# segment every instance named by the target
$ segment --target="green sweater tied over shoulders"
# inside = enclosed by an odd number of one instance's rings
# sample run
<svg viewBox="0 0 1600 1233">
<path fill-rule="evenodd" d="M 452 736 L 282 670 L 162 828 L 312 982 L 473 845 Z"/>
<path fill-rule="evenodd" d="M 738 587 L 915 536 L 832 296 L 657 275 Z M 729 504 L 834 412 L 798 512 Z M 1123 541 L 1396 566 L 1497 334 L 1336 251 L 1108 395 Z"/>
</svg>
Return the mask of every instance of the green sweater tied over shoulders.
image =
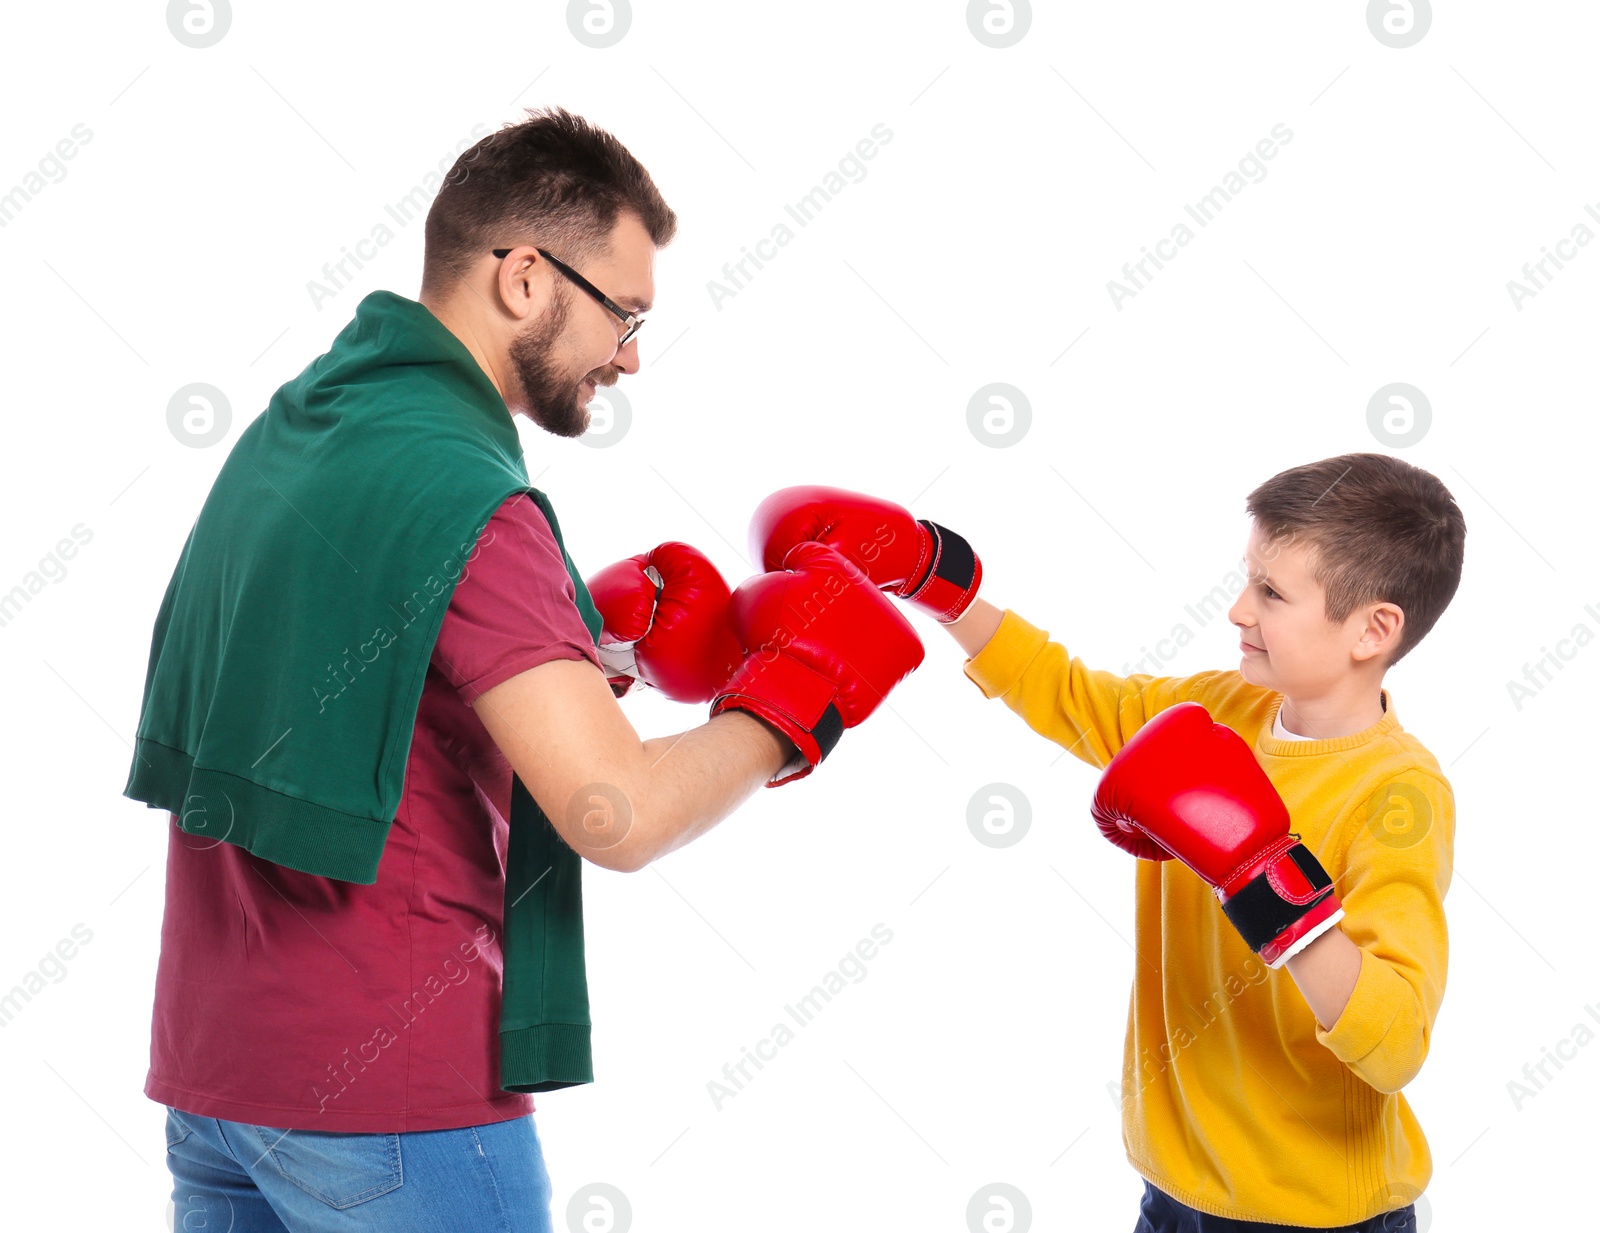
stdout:
<svg viewBox="0 0 1600 1233">
<path fill-rule="evenodd" d="M 132 767 L 124 795 L 174 815 L 185 832 L 240 845 L 262 859 L 319 876 L 371 885 L 400 800 L 425 672 L 453 590 L 489 518 L 512 494 L 529 493 L 549 520 L 591 636 L 598 640 L 602 621 L 565 547 L 551 502 L 529 483 L 518 434 L 504 400 L 463 344 L 423 304 L 380 290 L 362 300 L 351 323 L 240 433 L 191 529 L 156 616 Z M 515 1092 L 545 1091 L 593 1081 L 581 898 L 581 859 L 561 839 L 518 778 L 513 779 L 503 931 L 504 977 L 500 1031 L 502 1088 Z"/>
</svg>

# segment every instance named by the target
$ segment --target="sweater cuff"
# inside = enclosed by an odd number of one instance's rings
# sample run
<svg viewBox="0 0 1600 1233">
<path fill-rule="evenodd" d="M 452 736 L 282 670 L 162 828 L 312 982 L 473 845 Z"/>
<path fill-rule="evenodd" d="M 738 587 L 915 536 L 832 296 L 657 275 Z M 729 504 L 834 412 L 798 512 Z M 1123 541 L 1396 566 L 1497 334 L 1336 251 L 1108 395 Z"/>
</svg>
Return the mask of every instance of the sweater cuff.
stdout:
<svg viewBox="0 0 1600 1233">
<path fill-rule="evenodd" d="M 1345 1007 L 1331 1029 L 1316 1028 L 1316 1038 L 1347 1066 L 1355 1067 L 1385 1040 L 1410 991 L 1404 979 L 1362 948 L 1361 965 L 1356 984 Z"/>
<path fill-rule="evenodd" d="M 1001 621 L 995 632 L 976 655 L 964 661 L 963 670 L 966 676 L 974 682 L 988 699 L 1008 692 L 1019 680 L 1028 666 L 1048 640 L 1047 632 L 1032 625 L 1008 608 L 1004 610 Z"/>
</svg>

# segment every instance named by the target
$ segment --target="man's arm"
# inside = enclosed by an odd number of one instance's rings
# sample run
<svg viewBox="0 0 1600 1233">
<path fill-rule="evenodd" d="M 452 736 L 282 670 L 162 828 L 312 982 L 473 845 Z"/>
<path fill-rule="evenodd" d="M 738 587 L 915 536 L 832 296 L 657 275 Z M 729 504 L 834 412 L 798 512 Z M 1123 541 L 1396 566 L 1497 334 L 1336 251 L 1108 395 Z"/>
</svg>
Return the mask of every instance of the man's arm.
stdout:
<svg viewBox="0 0 1600 1233">
<path fill-rule="evenodd" d="M 587 661 L 560 659 L 540 664 L 484 692 L 474 704 L 477 715 L 526 788 L 568 845 L 592 863 L 617 871 L 634 872 L 708 831 L 778 772 L 796 752 L 793 743 L 766 722 L 744 711 L 729 711 L 679 735 L 642 741 L 621 709 L 603 673 Z"/>
</svg>

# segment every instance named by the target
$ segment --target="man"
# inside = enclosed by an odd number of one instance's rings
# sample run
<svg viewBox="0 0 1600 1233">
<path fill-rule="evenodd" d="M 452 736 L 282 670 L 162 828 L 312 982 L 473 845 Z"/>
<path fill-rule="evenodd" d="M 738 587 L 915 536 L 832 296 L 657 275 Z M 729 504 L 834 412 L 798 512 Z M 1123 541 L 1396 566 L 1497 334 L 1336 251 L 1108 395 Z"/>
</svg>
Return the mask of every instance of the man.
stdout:
<svg viewBox="0 0 1600 1233">
<path fill-rule="evenodd" d="M 613 137 L 558 109 L 502 129 L 462 155 L 429 211 L 421 302 L 375 291 L 350 324 L 240 435 L 196 522 L 158 614 L 128 795 L 170 812 L 166 902 L 145 1093 L 165 1105 L 177 1227 L 290 1230 L 482 1228 L 548 1230 L 551 1189 L 533 1122 L 533 1093 L 591 1080 L 579 856 L 610 870 L 635 871 L 706 832 L 760 787 L 807 775 L 922 657 L 916 634 L 858 569 L 826 545 L 804 544 L 731 596 L 702 559 L 692 581 L 636 570 L 644 626 L 602 639 L 626 606 L 611 588 L 599 611 L 566 553 L 550 501 L 528 482 L 511 415 L 568 438 L 586 430 L 589 398 L 641 364 L 635 334 L 654 298 L 653 251 L 671 240 L 677 222 L 643 168 Z M 677 658 L 713 705 L 709 722 L 673 736 L 641 741 L 616 701 L 650 661 Z M 597 641 L 628 652 L 632 668 L 602 667 Z M 718 656 L 682 634 L 685 624 L 715 633 Z"/>
</svg>

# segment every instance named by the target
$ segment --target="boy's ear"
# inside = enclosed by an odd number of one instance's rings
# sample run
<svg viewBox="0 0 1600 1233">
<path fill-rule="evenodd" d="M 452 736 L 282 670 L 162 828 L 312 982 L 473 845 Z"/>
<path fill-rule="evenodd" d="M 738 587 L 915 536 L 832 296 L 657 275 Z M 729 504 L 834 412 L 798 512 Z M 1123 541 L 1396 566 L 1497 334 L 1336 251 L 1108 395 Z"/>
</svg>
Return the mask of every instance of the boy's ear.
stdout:
<svg viewBox="0 0 1600 1233">
<path fill-rule="evenodd" d="M 1379 655 L 1391 660 L 1402 635 L 1404 623 L 1404 611 L 1391 602 L 1384 601 L 1374 605 L 1369 612 L 1366 624 L 1353 652 L 1358 660 L 1366 660 Z"/>
</svg>

